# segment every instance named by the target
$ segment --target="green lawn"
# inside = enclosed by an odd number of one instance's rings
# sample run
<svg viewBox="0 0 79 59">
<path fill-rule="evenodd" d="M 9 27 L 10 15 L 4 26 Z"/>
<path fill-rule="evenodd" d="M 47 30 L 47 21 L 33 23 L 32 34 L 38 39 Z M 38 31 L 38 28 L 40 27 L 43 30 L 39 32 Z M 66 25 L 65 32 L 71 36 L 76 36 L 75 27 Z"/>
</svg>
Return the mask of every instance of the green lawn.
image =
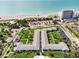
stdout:
<svg viewBox="0 0 79 59">
<path fill-rule="evenodd" d="M 31 58 L 37 55 L 37 52 L 19 52 L 15 53 L 16 54 L 12 57 L 17 58 Z"/>
<path fill-rule="evenodd" d="M 3 29 L 1 29 L 0 34 L 1 35 L 2 35 L 4 40 L 9 39 L 7 38 L 11 35 L 11 31 Z"/>
<path fill-rule="evenodd" d="M 46 51 L 48 52 L 43 52 L 43 55 L 46 56 L 50 57 L 51 58 L 66 58 L 70 57 L 68 52 L 58 51 Z"/>
<path fill-rule="evenodd" d="M 57 44 L 61 41 L 61 37 L 59 33 L 59 31 L 51 31 L 53 32 L 48 32 L 48 37 L 49 43 L 53 43 Z"/>
<path fill-rule="evenodd" d="M 20 40 L 23 44 L 27 44 L 32 42 L 33 36 L 33 30 L 31 29 L 22 29 L 19 35 L 20 35 Z"/>
<path fill-rule="evenodd" d="M 0 24 L 0 28 L 8 28 L 8 26 L 1 26 Z"/>
</svg>

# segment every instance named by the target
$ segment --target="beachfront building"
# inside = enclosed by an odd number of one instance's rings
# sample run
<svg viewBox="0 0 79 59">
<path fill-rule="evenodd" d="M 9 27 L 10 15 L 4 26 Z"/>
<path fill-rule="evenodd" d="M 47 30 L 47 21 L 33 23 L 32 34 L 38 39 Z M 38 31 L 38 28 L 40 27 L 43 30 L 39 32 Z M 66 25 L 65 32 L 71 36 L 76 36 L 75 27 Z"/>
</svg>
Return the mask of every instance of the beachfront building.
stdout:
<svg viewBox="0 0 79 59">
<path fill-rule="evenodd" d="M 69 20 L 69 21 L 73 19 L 74 19 L 75 15 L 75 10 L 61 10 L 63 11 L 59 11 L 58 16 L 59 14 L 60 20 L 66 21 L 64 20 Z"/>
<path fill-rule="evenodd" d="M 79 11 L 76 11 L 75 14 L 76 17 L 79 18 Z"/>
</svg>

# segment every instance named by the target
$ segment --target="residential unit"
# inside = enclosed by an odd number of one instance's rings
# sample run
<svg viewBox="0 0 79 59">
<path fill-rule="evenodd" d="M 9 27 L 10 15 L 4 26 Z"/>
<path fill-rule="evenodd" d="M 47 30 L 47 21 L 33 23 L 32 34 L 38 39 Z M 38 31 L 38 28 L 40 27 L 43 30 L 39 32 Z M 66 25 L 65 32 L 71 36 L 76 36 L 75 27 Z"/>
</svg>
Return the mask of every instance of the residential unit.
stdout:
<svg viewBox="0 0 79 59">
<path fill-rule="evenodd" d="M 40 30 L 35 30 L 34 32 L 34 36 L 32 45 L 22 44 L 17 44 L 15 48 L 14 46 L 14 50 L 15 52 L 20 51 L 18 52 L 23 51 L 39 51 L 40 49 Z"/>
<path fill-rule="evenodd" d="M 42 53 L 44 51 L 51 50 L 55 50 L 60 51 L 58 50 L 63 51 L 69 51 L 69 49 L 67 45 L 63 42 L 61 42 L 58 44 L 49 44 L 48 40 L 47 31 L 49 30 L 41 30 L 41 39 L 42 49 Z M 53 29 L 52 28 L 52 30 L 53 30 Z"/>
<path fill-rule="evenodd" d="M 30 45 L 26 44 L 24 44 L 18 43 L 16 44 L 16 48 L 15 46 L 14 49 L 15 52 L 20 51 L 40 51 L 40 39 L 41 41 L 42 51 L 49 50 L 49 49 L 54 50 L 60 50 L 64 51 L 64 50 L 68 51 L 69 49 L 65 43 L 63 42 L 58 43 L 60 44 L 49 44 L 48 40 L 47 31 L 58 30 L 55 28 L 46 28 L 48 29 L 36 30 L 34 32 L 34 36 L 32 45 L 28 44 Z M 62 47 L 63 47 L 63 48 L 62 49 Z"/>
</svg>

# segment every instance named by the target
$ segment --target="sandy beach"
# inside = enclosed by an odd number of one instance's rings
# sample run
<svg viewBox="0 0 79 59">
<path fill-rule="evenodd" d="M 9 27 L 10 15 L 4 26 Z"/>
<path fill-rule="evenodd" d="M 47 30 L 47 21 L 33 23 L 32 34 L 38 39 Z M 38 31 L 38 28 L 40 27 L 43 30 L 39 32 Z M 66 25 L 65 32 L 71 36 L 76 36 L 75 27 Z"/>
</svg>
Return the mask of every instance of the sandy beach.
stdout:
<svg viewBox="0 0 79 59">
<path fill-rule="evenodd" d="M 49 14 L 42 14 L 30 15 L 25 15 L 13 16 L 4 16 L 0 17 L 0 21 L 12 20 L 21 19 L 28 18 L 32 18 L 36 17 L 39 18 L 44 17 L 48 17 L 50 15 L 55 15 L 56 13 L 51 14 L 53 13 Z"/>
</svg>

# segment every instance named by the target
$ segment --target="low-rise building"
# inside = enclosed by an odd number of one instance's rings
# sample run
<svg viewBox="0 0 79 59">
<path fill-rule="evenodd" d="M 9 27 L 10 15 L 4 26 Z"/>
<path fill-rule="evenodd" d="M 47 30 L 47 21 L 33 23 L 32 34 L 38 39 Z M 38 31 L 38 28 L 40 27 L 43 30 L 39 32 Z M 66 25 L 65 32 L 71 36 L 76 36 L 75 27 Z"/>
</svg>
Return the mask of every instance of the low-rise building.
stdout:
<svg viewBox="0 0 79 59">
<path fill-rule="evenodd" d="M 15 48 L 14 46 L 14 50 L 15 52 L 20 51 L 18 52 L 23 51 L 40 51 L 40 30 L 35 30 L 34 32 L 34 36 L 33 40 L 32 45 L 24 44 L 17 44 Z"/>
<path fill-rule="evenodd" d="M 58 44 L 49 44 L 48 40 L 47 31 L 49 30 L 41 30 L 41 42 L 42 48 L 42 52 L 45 51 L 50 50 L 48 49 L 53 50 L 55 50 L 60 51 L 58 50 L 63 51 L 69 51 L 69 49 L 67 45 L 63 42 L 61 42 Z"/>
</svg>

